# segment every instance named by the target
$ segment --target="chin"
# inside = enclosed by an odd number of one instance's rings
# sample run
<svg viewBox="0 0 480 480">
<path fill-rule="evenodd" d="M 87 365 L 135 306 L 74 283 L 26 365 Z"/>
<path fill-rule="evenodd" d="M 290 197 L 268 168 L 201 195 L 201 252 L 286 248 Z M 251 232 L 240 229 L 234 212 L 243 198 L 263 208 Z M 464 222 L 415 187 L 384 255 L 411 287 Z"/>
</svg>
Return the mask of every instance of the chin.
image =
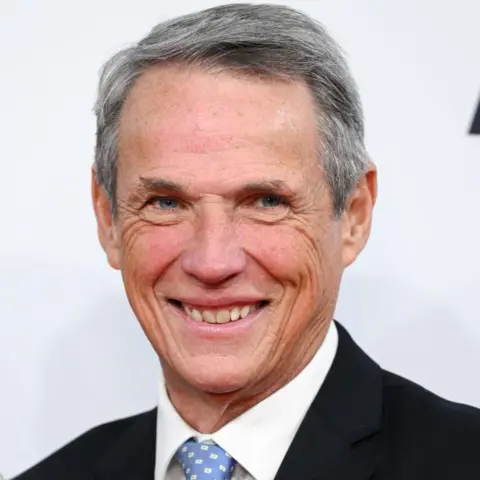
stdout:
<svg viewBox="0 0 480 480">
<path fill-rule="evenodd" d="M 193 368 L 189 368 L 183 377 L 193 387 L 204 392 L 216 394 L 227 394 L 240 390 L 250 384 L 252 376 L 248 368 L 243 368 L 240 372 L 238 367 L 239 363 L 238 359 L 227 360 L 223 359 L 214 358 L 203 362 L 197 362 Z"/>
</svg>

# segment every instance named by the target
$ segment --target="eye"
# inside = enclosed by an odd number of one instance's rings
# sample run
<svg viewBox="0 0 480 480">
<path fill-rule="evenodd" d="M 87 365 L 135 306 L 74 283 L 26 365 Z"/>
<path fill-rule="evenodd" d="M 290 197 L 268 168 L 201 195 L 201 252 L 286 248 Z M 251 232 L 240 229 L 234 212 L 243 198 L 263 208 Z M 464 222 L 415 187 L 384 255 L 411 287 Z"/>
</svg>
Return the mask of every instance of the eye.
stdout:
<svg viewBox="0 0 480 480">
<path fill-rule="evenodd" d="M 264 195 L 260 197 L 255 201 L 255 205 L 260 208 L 264 209 L 268 209 L 277 207 L 285 204 L 286 203 L 282 196 L 278 195 L 268 194 L 270 195 Z"/>
<path fill-rule="evenodd" d="M 157 208 L 161 210 L 172 210 L 178 208 L 179 204 L 178 200 L 174 198 L 170 197 L 155 197 L 149 201 L 150 204 Z"/>
</svg>

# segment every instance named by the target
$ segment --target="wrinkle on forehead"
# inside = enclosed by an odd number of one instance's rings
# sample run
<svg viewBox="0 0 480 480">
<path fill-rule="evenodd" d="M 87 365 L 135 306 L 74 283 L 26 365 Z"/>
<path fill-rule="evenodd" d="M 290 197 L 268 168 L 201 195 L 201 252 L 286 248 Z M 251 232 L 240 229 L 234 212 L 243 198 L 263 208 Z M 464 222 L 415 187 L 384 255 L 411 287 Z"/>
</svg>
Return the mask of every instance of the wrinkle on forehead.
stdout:
<svg viewBox="0 0 480 480">
<path fill-rule="evenodd" d="M 205 134 L 219 138 L 220 142 L 226 140 L 233 130 L 245 136 L 257 136 L 260 130 L 262 134 L 274 134 L 286 129 L 295 130 L 295 124 L 307 132 L 315 122 L 313 102 L 308 88 L 300 82 L 289 82 L 278 79 L 258 79 L 248 76 L 234 76 L 228 73 L 212 74 L 197 70 L 166 67 L 150 68 L 140 77 L 127 98 L 122 113 L 120 125 L 122 132 L 130 134 L 152 134 L 152 128 L 185 136 L 201 136 Z"/>
<path fill-rule="evenodd" d="M 127 98 L 121 116 L 119 136 L 119 171 L 125 168 L 134 174 L 143 169 L 153 169 L 180 164 L 185 166 L 188 158 L 192 161 L 189 165 L 198 169 L 199 161 L 204 168 L 230 168 L 241 163 L 246 168 L 256 168 L 263 165 L 282 166 L 297 169 L 312 161 L 317 162 L 317 135 L 315 111 L 309 90 L 304 84 L 274 79 L 260 79 L 242 75 L 232 75 L 228 72 L 212 74 L 199 70 L 162 67 L 158 68 L 153 67 L 141 76 Z"/>
</svg>

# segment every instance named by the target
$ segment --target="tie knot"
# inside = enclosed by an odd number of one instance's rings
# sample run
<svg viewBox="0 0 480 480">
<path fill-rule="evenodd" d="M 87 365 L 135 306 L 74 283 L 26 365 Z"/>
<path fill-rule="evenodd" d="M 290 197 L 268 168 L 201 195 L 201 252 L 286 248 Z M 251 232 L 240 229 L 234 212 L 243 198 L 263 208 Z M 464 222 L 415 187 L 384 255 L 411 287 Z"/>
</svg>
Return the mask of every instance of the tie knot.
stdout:
<svg viewBox="0 0 480 480">
<path fill-rule="evenodd" d="M 224 450 L 215 443 L 197 442 L 193 440 L 187 440 L 177 451 L 175 456 L 182 466 L 187 480 L 229 480 L 236 463 L 234 459 Z"/>
</svg>

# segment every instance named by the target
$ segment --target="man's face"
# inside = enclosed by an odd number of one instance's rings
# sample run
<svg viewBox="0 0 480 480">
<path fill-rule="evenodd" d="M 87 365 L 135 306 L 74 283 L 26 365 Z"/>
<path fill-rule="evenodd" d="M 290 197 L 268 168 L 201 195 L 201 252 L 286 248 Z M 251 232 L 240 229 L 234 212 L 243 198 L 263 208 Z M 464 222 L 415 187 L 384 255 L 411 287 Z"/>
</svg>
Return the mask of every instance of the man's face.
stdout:
<svg viewBox="0 0 480 480">
<path fill-rule="evenodd" d="M 297 368 L 320 344 L 333 312 L 342 271 L 346 262 L 342 246 L 342 222 L 333 220 L 331 199 L 319 162 L 316 120 L 311 96 L 304 85 L 221 73 L 213 74 L 192 68 L 161 67 L 151 69 L 142 75 L 129 95 L 121 113 L 117 186 L 118 215 L 113 224 L 112 242 L 106 247 L 110 263 L 121 270 L 130 304 L 171 379 L 207 392 L 224 393 L 247 388 L 269 388 L 291 369 Z"/>
</svg>

